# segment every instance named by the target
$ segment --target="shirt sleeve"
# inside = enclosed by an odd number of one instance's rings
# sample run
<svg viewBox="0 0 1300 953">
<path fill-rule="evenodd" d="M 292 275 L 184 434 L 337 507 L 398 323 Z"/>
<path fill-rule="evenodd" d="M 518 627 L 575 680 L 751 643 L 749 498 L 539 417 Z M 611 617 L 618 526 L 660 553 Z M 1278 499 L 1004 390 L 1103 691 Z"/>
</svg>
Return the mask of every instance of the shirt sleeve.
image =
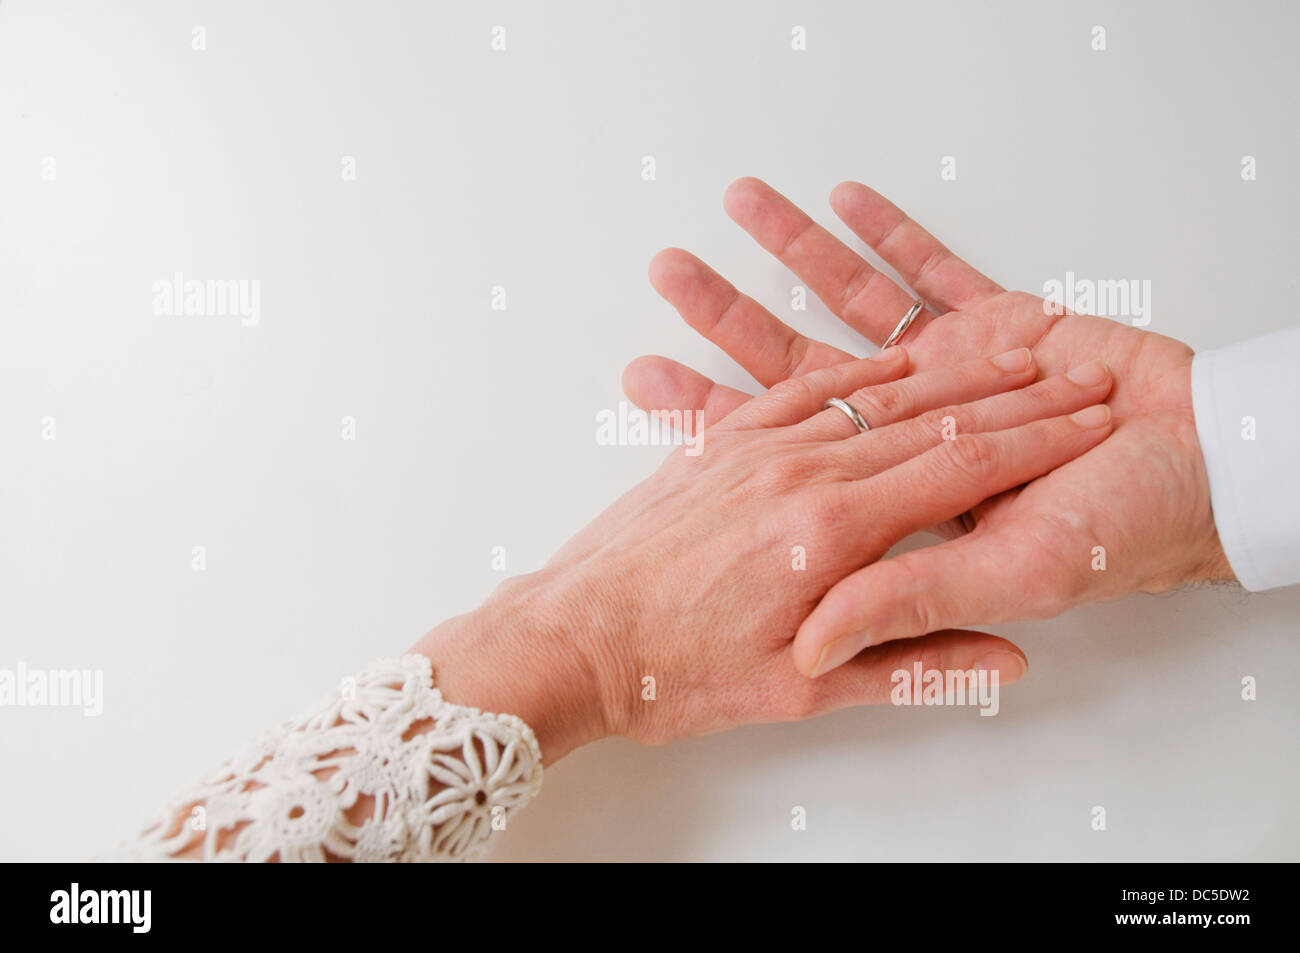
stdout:
<svg viewBox="0 0 1300 953">
<path fill-rule="evenodd" d="M 1300 583 L 1300 419 L 1300 326 L 1195 355 L 1192 370 L 1192 395 L 1197 431 L 1208 472 L 1214 518 L 1225 554 L 1240 583 L 1248 590 L 1257 591 Z"/>
</svg>

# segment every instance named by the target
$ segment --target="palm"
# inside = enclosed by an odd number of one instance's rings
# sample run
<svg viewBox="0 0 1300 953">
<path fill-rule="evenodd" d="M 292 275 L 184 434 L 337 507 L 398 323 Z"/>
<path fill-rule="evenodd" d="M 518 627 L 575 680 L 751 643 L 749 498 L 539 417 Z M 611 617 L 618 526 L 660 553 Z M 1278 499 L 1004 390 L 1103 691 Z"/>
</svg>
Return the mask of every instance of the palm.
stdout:
<svg viewBox="0 0 1300 953">
<path fill-rule="evenodd" d="M 1040 297 L 1004 290 L 957 258 L 887 201 L 861 186 L 841 186 L 832 201 L 841 217 L 943 314 L 909 332 L 905 340 L 915 368 L 932 367 L 1024 346 L 1033 348 L 1042 375 L 1058 374 L 1098 357 L 1108 365 L 1116 382 L 1110 400 L 1116 432 L 1096 449 L 1019 490 L 989 501 L 972 514 L 969 534 L 949 544 L 893 560 L 891 585 L 922 585 L 916 569 L 923 564 L 928 581 L 962 579 L 1007 589 L 999 611 L 989 618 L 919 618 L 916 626 L 969 624 L 1053 614 L 1075 603 L 1138 589 L 1161 589 L 1181 580 L 1219 572 L 1221 556 L 1210 515 L 1208 484 L 1197 448 L 1190 396 L 1191 350 L 1178 341 L 1099 317 L 1048 314 Z M 774 191 L 754 180 L 741 180 L 728 191 L 728 212 L 798 275 L 844 320 L 873 341 L 883 339 L 912 298 Z M 669 250 L 652 265 L 652 281 L 691 324 L 733 356 L 764 385 L 851 358 L 845 352 L 799 335 L 685 252 Z M 630 395 L 644 406 L 699 408 L 715 420 L 748 398 L 660 357 L 635 362 L 624 379 Z M 1022 585 L 1027 574 L 1039 584 Z"/>
<path fill-rule="evenodd" d="M 1177 538 L 1199 530 L 1184 516 L 1207 504 L 1204 475 L 1196 468 L 1170 468 L 1170 459 L 1152 459 L 1151 448 L 1195 441 L 1190 400 L 1191 350 L 1179 341 L 1087 315 L 1048 316 L 1041 298 L 1022 293 L 1001 293 L 966 311 L 953 312 L 931 322 L 909 347 L 915 366 L 948 363 L 980 353 L 995 353 L 1018 346 L 1031 346 L 1043 375 L 1060 374 L 1093 358 L 1101 358 L 1114 373 L 1115 386 L 1109 400 L 1116 422 L 1115 434 L 1098 448 L 1018 491 L 992 500 L 974 514 L 980 532 L 1001 549 L 1007 565 L 1054 557 L 1067 564 L 1057 567 L 1061 578 L 1080 578 L 1069 563 L 1089 562 L 1094 546 L 1105 546 L 1109 571 L 1118 557 L 1121 571 L 1098 573 L 1079 599 L 1121 593 L 1133 587 L 1160 589 L 1185 576 L 1183 565 L 1146 557 L 1199 551 L 1204 540 Z"/>
</svg>

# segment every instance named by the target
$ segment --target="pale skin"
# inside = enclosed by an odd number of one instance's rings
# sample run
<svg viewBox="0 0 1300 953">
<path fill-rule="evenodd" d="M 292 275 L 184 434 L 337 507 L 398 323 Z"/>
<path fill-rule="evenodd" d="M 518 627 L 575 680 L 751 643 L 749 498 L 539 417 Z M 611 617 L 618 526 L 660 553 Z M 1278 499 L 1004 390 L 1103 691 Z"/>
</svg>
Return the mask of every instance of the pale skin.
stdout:
<svg viewBox="0 0 1300 953">
<path fill-rule="evenodd" d="M 533 728 L 547 766 L 585 744 L 613 735 L 652 745 L 755 723 L 802 719 L 848 706 L 888 702 L 895 672 L 987 670 L 1004 685 L 1022 678 L 1028 667 L 1023 651 L 996 635 L 955 629 L 876 646 L 815 680 L 799 672 L 794 653 L 794 637 L 814 607 L 844 578 L 880 559 L 894 543 L 925 527 L 955 519 L 988 498 L 1033 480 L 1103 444 L 1112 432 L 1110 371 L 1099 361 L 1087 361 L 1065 374 L 1043 377 L 1028 347 L 912 374 L 908 350 L 897 346 L 865 360 L 842 361 L 776 385 L 764 395 L 744 401 L 706 431 L 698 456 L 679 447 L 649 479 L 625 495 L 562 548 L 542 570 L 504 582 L 481 608 L 436 627 L 411 649 L 432 659 L 438 689 L 453 703 L 517 715 Z M 875 414 L 871 431 L 861 434 L 843 413 L 822 407 L 829 397 L 843 397 Z M 234 827 L 210 842 L 197 829 L 175 856 L 197 859 L 238 832 Z M 357 825 L 373 810 L 365 795 L 347 813 Z M 182 831 L 189 808 L 173 818 L 172 836 Z"/>
<path fill-rule="evenodd" d="M 872 646 L 957 626 L 1053 616 L 1082 603 L 1138 591 L 1157 592 L 1190 583 L 1234 580 L 1214 527 L 1208 482 L 1193 418 L 1190 381 L 1192 350 L 1174 339 L 1099 317 L 1052 314 L 1037 295 L 1007 291 L 956 256 L 888 200 L 859 183 L 843 183 L 832 192 L 830 204 L 841 220 L 895 270 L 935 312 L 920 317 L 904 338 L 916 370 L 926 370 L 1019 346 L 1031 348 L 1041 375 L 1059 374 L 1093 357 L 1109 367 L 1115 385 L 1108 398 L 1116 432 L 1098 448 L 1028 484 L 973 508 L 963 519 L 935 527 L 950 541 L 866 566 L 833 586 L 800 627 L 793 647 L 793 662 L 803 674 L 819 678 Z M 793 272 L 841 319 L 874 343 L 885 339 L 914 298 L 765 183 L 741 178 L 728 189 L 723 206 L 731 217 Z M 651 282 L 692 327 L 723 349 L 766 387 L 853 359 L 849 354 L 796 332 L 686 251 L 669 248 L 651 263 Z M 623 376 L 626 393 L 642 407 L 700 409 L 708 421 L 721 418 L 748 398 L 664 357 L 646 357 L 631 364 Z M 858 405 L 869 420 L 886 408 Z"/>
<path fill-rule="evenodd" d="M 565 546 L 543 570 L 504 583 L 480 610 L 439 626 L 414 647 L 432 658 L 443 694 L 459 703 L 516 714 L 533 727 L 548 765 L 579 746 L 611 734 L 656 744 L 757 722 L 796 720 L 847 706 L 888 702 L 892 673 L 920 661 L 926 670 L 996 669 L 1003 684 L 1019 679 L 1028 667 L 1022 651 L 995 635 L 951 630 L 875 647 L 821 678 L 809 680 L 797 668 L 792 645 L 801 624 L 828 591 L 912 532 L 962 514 L 983 500 L 1033 479 L 1093 448 L 1110 433 L 1110 373 L 1098 362 L 1086 362 L 1076 374 L 1043 378 L 1026 348 L 911 375 L 906 349 L 894 348 L 875 359 L 841 362 L 778 385 L 741 405 L 707 431 L 701 455 L 675 451 L 652 477 L 626 495 Z M 843 413 L 821 407 L 832 396 L 847 396 L 854 405 L 880 407 L 873 430 L 861 435 Z M 647 678 L 653 679 L 654 699 L 646 698 Z"/>
<path fill-rule="evenodd" d="M 707 427 L 701 455 L 675 451 L 654 475 L 611 506 L 539 571 L 507 581 L 478 610 L 439 625 L 412 648 L 433 660 L 438 685 L 450 702 L 518 715 L 534 729 L 547 765 L 607 735 L 656 744 L 759 722 L 798 720 L 848 706 L 887 702 L 898 670 L 994 670 L 1005 685 L 1025 675 L 1027 659 L 1010 641 L 955 626 L 1050 615 L 1089 599 L 1232 577 L 1215 534 L 1189 397 L 1190 350 L 1176 341 L 1097 318 L 1049 315 L 1035 296 L 1005 292 L 956 258 L 883 199 L 861 186 L 845 185 L 832 198 L 839 214 L 944 316 L 920 319 L 901 346 L 864 361 L 797 334 L 684 251 L 670 250 L 655 258 L 650 278 L 691 324 L 733 356 L 770 390 L 757 398 L 723 387 L 666 358 L 641 358 L 624 375 L 628 393 L 645 408 L 702 409 Z M 881 340 L 913 300 L 764 184 L 742 179 L 727 194 L 729 212 L 867 338 Z M 925 528 L 939 529 L 950 541 L 912 554 L 881 558 L 900 539 Z M 847 398 L 873 425 L 862 435 L 841 412 L 821 408 L 829 397 Z M 1107 548 L 1107 571 L 1092 569 L 1094 546 Z"/>
</svg>

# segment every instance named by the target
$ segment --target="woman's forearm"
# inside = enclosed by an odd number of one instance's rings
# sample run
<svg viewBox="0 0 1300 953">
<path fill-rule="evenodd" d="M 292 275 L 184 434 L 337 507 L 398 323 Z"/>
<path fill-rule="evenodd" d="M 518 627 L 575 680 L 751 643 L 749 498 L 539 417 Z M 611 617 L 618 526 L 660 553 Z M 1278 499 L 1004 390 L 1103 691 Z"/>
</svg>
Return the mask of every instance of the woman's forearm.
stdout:
<svg viewBox="0 0 1300 953">
<path fill-rule="evenodd" d="M 707 455 L 673 454 L 655 475 L 609 509 L 540 571 L 506 581 L 479 609 L 445 622 L 420 639 L 409 654 L 373 663 L 177 797 L 123 853 L 143 859 L 287 861 L 459 860 L 476 856 L 540 788 L 543 766 L 606 734 L 654 744 L 757 722 L 799 719 L 849 705 L 885 702 L 897 672 L 986 670 L 996 686 L 1024 675 L 1025 658 L 1008 642 L 983 633 L 949 631 L 878 646 L 814 680 L 800 673 L 791 644 L 798 627 L 838 579 L 877 559 L 909 532 L 953 518 L 983 501 L 1080 455 L 1109 434 L 1108 415 L 1095 404 L 1109 389 L 1105 375 L 1091 382 L 1060 378 L 1036 382 L 1028 351 L 978 360 L 951 369 L 906 378 L 907 354 L 897 349 L 772 390 L 710 430 Z M 839 395 L 877 410 L 868 430 L 824 404 Z M 887 407 L 914 414 L 890 421 Z"/>
<path fill-rule="evenodd" d="M 115 856 L 134 859 L 286 861 L 462 860 L 474 857 L 540 787 L 543 756 L 549 764 L 600 734 L 600 716 L 583 687 L 594 683 L 573 647 L 576 624 L 557 614 L 565 600 L 552 601 L 555 588 L 534 576 L 511 582 L 480 609 L 447 621 L 424 636 L 406 656 L 374 662 L 355 676 L 343 678 L 332 693 L 208 775 L 165 808 L 153 825 L 119 848 Z"/>
</svg>

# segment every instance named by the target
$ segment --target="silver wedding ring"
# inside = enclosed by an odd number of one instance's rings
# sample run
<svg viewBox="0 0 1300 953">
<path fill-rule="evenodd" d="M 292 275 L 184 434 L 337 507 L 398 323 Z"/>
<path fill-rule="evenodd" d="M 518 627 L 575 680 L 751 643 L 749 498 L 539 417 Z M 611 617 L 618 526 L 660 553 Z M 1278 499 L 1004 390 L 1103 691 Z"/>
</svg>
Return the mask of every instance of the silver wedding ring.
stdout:
<svg viewBox="0 0 1300 953">
<path fill-rule="evenodd" d="M 838 398 L 830 398 L 824 405 L 824 409 L 834 408 L 843 412 L 854 424 L 860 432 L 865 432 L 870 429 L 868 424 L 859 412 L 845 400 Z"/>
<path fill-rule="evenodd" d="M 897 345 L 924 307 L 923 302 L 919 299 L 914 301 L 898 324 L 882 345 L 882 350 Z"/>
<path fill-rule="evenodd" d="M 918 298 L 912 304 L 894 329 L 882 345 L 882 351 L 897 344 L 904 336 L 916 318 L 924 308 L 924 303 Z M 840 398 L 829 398 L 823 406 L 823 410 L 833 408 L 843 412 L 861 433 L 865 433 L 870 429 L 869 425 L 860 413 L 848 402 Z"/>
</svg>

